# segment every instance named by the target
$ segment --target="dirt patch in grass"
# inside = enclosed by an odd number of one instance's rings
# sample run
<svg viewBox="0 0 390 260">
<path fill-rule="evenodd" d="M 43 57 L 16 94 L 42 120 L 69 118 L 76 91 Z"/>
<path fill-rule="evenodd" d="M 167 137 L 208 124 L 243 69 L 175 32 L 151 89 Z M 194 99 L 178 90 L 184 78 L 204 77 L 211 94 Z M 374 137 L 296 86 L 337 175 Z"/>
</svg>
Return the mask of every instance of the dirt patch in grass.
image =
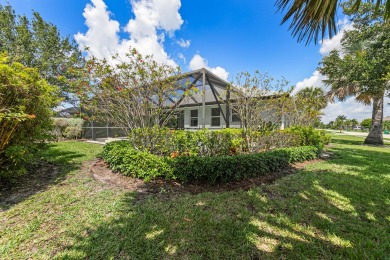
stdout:
<svg viewBox="0 0 390 260">
<path fill-rule="evenodd" d="M 60 170 L 58 166 L 47 162 L 40 162 L 31 169 L 28 173 L 13 180 L 12 179 L 12 183 L 2 184 L 0 182 L 0 212 L 6 209 L 15 204 L 20 202 L 29 197 L 39 192 L 43 191 L 50 185 L 56 183 L 61 179 L 63 175 Z"/>
<path fill-rule="evenodd" d="M 141 179 L 134 178 L 122 175 L 122 174 L 113 172 L 103 160 L 98 160 L 92 165 L 90 170 L 93 178 L 114 188 L 118 188 L 136 192 L 139 194 L 139 200 L 149 195 L 157 195 L 160 197 L 166 197 L 168 198 L 185 193 L 196 194 L 207 192 L 222 192 L 240 190 L 248 190 L 254 187 L 273 183 L 276 180 L 282 177 L 296 172 L 300 169 L 304 168 L 306 165 L 322 161 L 320 158 L 316 160 L 294 164 L 284 171 L 271 173 L 265 176 L 261 176 L 217 185 L 202 184 L 182 184 L 178 182 L 159 179 L 146 183 Z"/>
</svg>

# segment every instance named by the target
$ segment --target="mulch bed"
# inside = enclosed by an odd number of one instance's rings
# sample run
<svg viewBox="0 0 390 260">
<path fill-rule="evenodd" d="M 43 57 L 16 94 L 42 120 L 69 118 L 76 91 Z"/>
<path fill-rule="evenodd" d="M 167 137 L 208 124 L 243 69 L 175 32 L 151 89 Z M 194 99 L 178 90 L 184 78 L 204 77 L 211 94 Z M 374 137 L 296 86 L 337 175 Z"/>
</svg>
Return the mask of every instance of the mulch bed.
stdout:
<svg viewBox="0 0 390 260">
<path fill-rule="evenodd" d="M 140 196 L 153 195 L 157 195 L 165 197 L 170 197 L 184 193 L 197 194 L 207 192 L 222 192 L 240 190 L 248 190 L 254 187 L 269 184 L 282 177 L 293 173 L 309 164 L 321 161 L 323 161 L 319 159 L 292 165 L 287 169 L 281 172 L 270 173 L 266 176 L 261 176 L 217 185 L 201 184 L 183 184 L 173 181 L 167 181 L 163 179 L 154 180 L 147 183 L 140 179 L 130 177 L 122 175 L 123 174 L 113 172 L 103 160 L 98 160 L 91 166 L 90 170 L 92 175 L 96 180 L 111 186 L 139 193 Z"/>
</svg>

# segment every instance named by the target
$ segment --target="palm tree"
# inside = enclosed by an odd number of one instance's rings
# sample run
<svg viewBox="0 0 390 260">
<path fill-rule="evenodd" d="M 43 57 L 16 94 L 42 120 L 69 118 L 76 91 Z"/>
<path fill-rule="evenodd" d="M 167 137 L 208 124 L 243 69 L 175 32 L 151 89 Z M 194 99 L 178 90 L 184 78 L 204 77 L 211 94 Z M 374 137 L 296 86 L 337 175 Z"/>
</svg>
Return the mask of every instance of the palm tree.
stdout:
<svg viewBox="0 0 390 260">
<path fill-rule="evenodd" d="M 359 125 L 359 123 L 357 119 L 351 119 L 351 123 L 353 128 Z"/>
<path fill-rule="evenodd" d="M 366 144 L 376 144 L 383 145 L 382 127 L 383 119 L 384 92 L 380 91 L 374 94 L 369 92 L 364 91 L 362 87 L 356 82 L 350 83 L 337 79 L 329 79 L 324 81 L 325 83 L 332 86 L 331 90 L 327 94 L 329 101 L 333 103 L 335 100 L 344 101 L 349 97 L 354 96 L 357 101 L 366 105 L 373 105 L 372 121 L 373 123 L 370 129 L 369 133 L 364 142 Z"/>
<path fill-rule="evenodd" d="M 320 36 L 322 40 L 326 33 L 331 37 L 337 33 L 337 26 L 336 13 L 339 4 L 345 1 L 337 0 L 277 0 L 276 5 L 279 11 L 286 12 L 282 20 L 282 24 L 291 19 L 291 23 L 288 30 L 292 30 L 292 35 L 297 38 L 298 42 L 301 42 L 306 39 L 306 44 L 313 40 L 316 44 Z M 377 11 L 381 4 L 385 3 L 385 13 L 384 17 L 386 21 L 390 21 L 390 0 L 351 0 L 352 5 L 354 10 L 358 10 L 362 2 L 375 2 Z"/>
<path fill-rule="evenodd" d="M 342 115 L 341 115 L 337 116 L 337 117 L 335 121 L 336 126 L 339 128 L 339 129 L 341 133 L 341 130 L 345 128 L 345 121 L 347 120 L 346 116 Z"/>
<path fill-rule="evenodd" d="M 302 111 L 301 117 L 302 115 L 301 123 L 308 125 L 313 125 L 317 121 L 322 114 L 322 110 L 327 106 L 327 98 L 322 88 L 316 87 L 310 87 L 300 90 L 296 95 L 296 102 L 300 104 L 298 106 Z"/>
<path fill-rule="evenodd" d="M 326 107 L 327 103 L 327 99 L 324 92 L 322 88 L 316 87 L 310 87 L 302 89 L 296 95 L 298 98 L 307 100 L 311 108 L 316 110 L 320 110 Z"/>
</svg>

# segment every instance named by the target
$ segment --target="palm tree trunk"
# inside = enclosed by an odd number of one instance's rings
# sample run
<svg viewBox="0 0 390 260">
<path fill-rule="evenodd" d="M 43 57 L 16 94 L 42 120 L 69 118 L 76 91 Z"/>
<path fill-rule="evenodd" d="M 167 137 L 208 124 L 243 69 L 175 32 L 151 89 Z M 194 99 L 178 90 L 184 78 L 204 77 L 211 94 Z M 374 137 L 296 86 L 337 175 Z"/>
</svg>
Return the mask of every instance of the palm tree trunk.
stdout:
<svg viewBox="0 0 390 260">
<path fill-rule="evenodd" d="M 364 142 L 364 144 L 378 145 L 382 145 L 384 144 L 382 130 L 383 130 L 382 126 L 383 118 L 383 95 L 381 95 L 373 98 L 373 104 L 372 123 L 369 132 L 369 133 Z"/>
</svg>

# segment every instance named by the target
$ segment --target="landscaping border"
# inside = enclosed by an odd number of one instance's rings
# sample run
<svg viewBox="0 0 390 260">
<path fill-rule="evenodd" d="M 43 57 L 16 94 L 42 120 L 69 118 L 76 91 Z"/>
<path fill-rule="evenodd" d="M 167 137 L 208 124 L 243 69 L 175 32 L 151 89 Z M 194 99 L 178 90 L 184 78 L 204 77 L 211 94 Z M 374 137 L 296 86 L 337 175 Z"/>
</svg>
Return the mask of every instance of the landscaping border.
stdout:
<svg viewBox="0 0 390 260">
<path fill-rule="evenodd" d="M 135 150 L 128 141 L 116 141 L 105 145 L 100 157 L 105 160 L 113 171 L 120 172 L 125 175 L 143 179 L 147 181 L 157 178 L 173 179 L 184 183 L 199 182 L 205 182 L 211 184 L 224 183 L 257 176 L 266 175 L 267 173 L 281 171 L 286 169 L 290 163 L 301 162 L 318 158 L 321 150 L 317 147 L 311 146 L 302 146 L 298 147 L 282 148 L 264 152 L 252 154 L 242 154 L 230 156 L 226 155 L 213 157 L 185 156 L 181 156 L 174 158 L 155 155 L 148 152 Z"/>
</svg>

